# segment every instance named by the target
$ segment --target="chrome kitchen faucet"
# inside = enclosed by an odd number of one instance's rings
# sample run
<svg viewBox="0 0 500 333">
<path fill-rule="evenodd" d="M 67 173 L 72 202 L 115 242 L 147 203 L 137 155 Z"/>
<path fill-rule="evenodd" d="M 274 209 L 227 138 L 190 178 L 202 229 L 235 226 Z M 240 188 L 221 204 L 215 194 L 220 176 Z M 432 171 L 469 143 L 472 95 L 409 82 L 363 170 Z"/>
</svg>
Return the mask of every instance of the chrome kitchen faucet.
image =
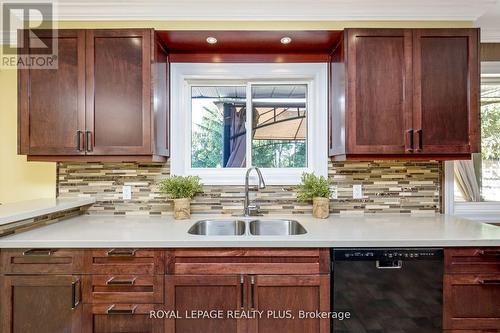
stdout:
<svg viewBox="0 0 500 333">
<path fill-rule="evenodd" d="M 244 212 L 244 216 L 248 217 L 249 216 L 256 216 L 260 215 L 259 212 L 259 206 L 255 204 L 251 205 L 250 203 L 249 192 L 249 176 L 252 170 L 256 170 L 259 180 L 258 189 L 263 189 L 266 187 L 261 171 L 256 167 L 249 167 L 246 173 L 245 180 L 245 191 Z"/>
</svg>

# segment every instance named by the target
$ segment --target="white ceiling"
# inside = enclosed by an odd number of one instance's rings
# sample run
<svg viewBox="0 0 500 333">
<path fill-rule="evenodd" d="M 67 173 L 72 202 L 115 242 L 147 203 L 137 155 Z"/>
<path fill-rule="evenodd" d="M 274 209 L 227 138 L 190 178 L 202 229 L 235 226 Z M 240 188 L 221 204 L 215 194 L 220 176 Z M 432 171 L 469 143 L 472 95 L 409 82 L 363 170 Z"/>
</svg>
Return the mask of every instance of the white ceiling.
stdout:
<svg viewBox="0 0 500 333">
<path fill-rule="evenodd" d="M 298 20 L 302 21 L 319 20 L 458 20 L 476 21 L 479 26 L 483 28 L 483 40 L 493 40 L 500 41 L 500 0 L 315 0 L 133 0 L 58 0 L 57 16 L 61 20 L 250 20 L 254 21 L 265 20 Z M 26 2 L 26 0 L 11 0 L 8 2 Z M 48 0 L 32 0 L 28 2 L 46 1 Z"/>
</svg>

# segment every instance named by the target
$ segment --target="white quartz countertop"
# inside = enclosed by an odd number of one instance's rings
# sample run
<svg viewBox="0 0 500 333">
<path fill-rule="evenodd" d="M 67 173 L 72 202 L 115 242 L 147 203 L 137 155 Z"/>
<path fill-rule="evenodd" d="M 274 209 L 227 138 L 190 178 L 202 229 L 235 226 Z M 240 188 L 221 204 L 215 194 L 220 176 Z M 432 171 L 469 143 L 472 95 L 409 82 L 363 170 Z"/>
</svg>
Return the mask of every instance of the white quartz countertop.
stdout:
<svg viewBox="0 0 500 333">
<path fill-rule="evenodd" d="M 95 203 L 95 198 L 64 199 L 59 199 L 47 198 L 43 199 L 30 200 L 4 204 L 0 205 L 0 225 L 2 225 L 27 219 L 43 215 L 80 207 Z"/>
<path fill-rule="evenodd" d="M 231 216 L 193 215 L 191 220 L 175 221 L 171 216 L 147 217 L 114 217 L 83 215 L 58 223 L 21 233 L 0 238 L 0 248 L 40 248 L 53 247 L 62 248 L 139 247 L 145 248 L 158 247 L 165 248 L 188 247 L 437 247 L 460 246 L 500 246 L 500 227 L 445 215 L 427 216 L 395 215 L 374 215 L 358 217 L 350 217 L 332 216 L 325 220 L 315 219 L 308 215 L 279 216 L 279 218 L 290 218 L 299 221 L 307 230 L 307 234 L 291 236 L 254 236 L 250 235 L 234 236 L 201 236 L 187 234 L 189 227 L 197 220 L 218 218 L 231 219 Z M 278 216 L 269 216 L 267 218 L 278 218 Z"/>
</svg>

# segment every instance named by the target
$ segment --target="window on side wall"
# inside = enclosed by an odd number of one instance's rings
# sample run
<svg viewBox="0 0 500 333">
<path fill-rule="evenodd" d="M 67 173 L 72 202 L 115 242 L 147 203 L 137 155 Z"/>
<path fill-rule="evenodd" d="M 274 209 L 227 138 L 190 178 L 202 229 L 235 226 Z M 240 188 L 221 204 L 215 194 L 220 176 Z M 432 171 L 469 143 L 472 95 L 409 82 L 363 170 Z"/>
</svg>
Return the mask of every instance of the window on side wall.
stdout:
<svg viewBox="0 0 500 333">
<path fill-rule="evenodd" d="M 198 64 L 187 67 L 182 64 L 172 64 L 172 136 L 178 140 L 172 140 L 172 173 L 200 175 L 205 184 L 243 184 L 245 170 L 251 166 L 260 167 L 268 184 L 297 184 L 303 171 L 326 175 L 327 171 L 326 126 L 326 67 L 321 64 Z M 273 70 L 283 74 L 273 74 Z"/>
<path fill-rule="evenodd" d="M 454 214 L 476 216 L 492 214 L 500 214 L 500 62 L 482 62 L 482 68 L 480 98 L 481 122 L 481 154 L 473 154 L 472 161 L 456 162 L 447 162 L 447 177 L 449 177 L 447 190 L 452 193 L 451 204 Z"/>
</svg>

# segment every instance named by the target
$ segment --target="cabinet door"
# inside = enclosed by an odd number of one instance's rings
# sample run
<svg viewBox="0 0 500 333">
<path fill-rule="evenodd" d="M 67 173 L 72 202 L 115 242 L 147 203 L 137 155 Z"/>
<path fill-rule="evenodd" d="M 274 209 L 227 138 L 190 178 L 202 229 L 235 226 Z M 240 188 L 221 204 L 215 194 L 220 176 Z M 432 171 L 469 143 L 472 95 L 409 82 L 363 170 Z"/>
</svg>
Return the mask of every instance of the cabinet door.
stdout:
<svg viewBox="0 0 500 333">
<path fill-rule="evenodd" d="M 259 275 L 255 276 L 250 276 L 248 309 L 263 311 L 261 318 L 250 321 L 250 332 L 269 333 L 284 332 L 290 333 L 317 332 L 326 333 L 330 331 L 330 319 L 300 318 L 301 311 L 313 313 L 317 311 L 330 311 L 330 290 L 329 286 L 330 280 L 328 275 Z M 286 311 L 295 318 L 286 318 Z"/>
<path fill-rule="evenodd" d="M 49 276 L 40 275 L 36 276 L 4 276 L 1 288 L 3 294 L 0 299 L 2 312 L 0 318 L 0 331 L 7 333 L 25 333 L 29 332 L 46 333 L 69 333 L 80 332 L 82 307 L 81 302 L 80 280 L 78 276 L 61 275 Z"/>
<path fill-rule="evenodd" d="M 444 288 L 443 323 L 444 329 L 454 329 L 459 330 L 463 329 L 476 330 L 495 330 L 500 328 L 500 274 L 446 274 L 444 280 Z"/>
<path fill-rule="evenodd" d="M 151 31 L 147 29 L 137 30 L 88 30 L 86 37 L 86 95 L 86 120 L 87 154 L 102 155 L 132 155 L 151 154 L 151 121 L 150 117 L 151 103 Z"/>
<path fill-rule="evenodd" d="M 150 318 L 150 313 L 160 310 L 158 305 L 148 304 L 100 304 L 96 305 L 86 304 L 83 306 L 84 310 L 82 333 L 163 333 L 163 319 Z"/>
<path fill-rule="evenodd" d="M 414 123 L 416 152 L 427 153 L 470 153 L 479 152 L 480 147 L 479 100 L 479 72 L 478 39 L 479 29 L 416 29 L 414 33 L 414 112 Z"/>
<path fill-rule="evenodd" d="M 244 332 L 245 329 L 243 320 L 224 317 L 221 319 L 201 319 L 187 318 L 192 311 L 203 310 L 209 311 L 214 310 L 220 310 L 225 315 L 226 311 L 245 310 L 245 279 L 240 276 L 178 275 L 166 276 L 166 293 L 165 297 L 167 309 L 171 311 L 177 311 L 180 318 L 171 319 L 166 321 L 166 332 L 174 333 L 198 333 L 196 332 L 215 333 L 223 332 L 225 333 Z"/>
<path fill-rule="evenodd" d="M 347 34 L 347 120 L 347 154 L 399 154 L 412 151 L 409 135 L 411 128 L 412 102 L 411 98 L 412 86 L 412 37 L 411 30 L 399 29 L 348 29 Z"/>
<path fill-rule="evenodd" d="M 57 35 L 58 50 L 57 59 L 57 69 L 22 69 L 18 70 L 19 142 L 19 153 L 30 155 L 77 155 L 84 154 L 83 145 L 83 133 L 85 126 L 85 32 L 81 30 L 58 30 Z M 50 45 L 51 34 L 40 30 L 37 34 L 40 40 Z M 24 41 L 28 43 L 27 32 Z"/>
</svg>

